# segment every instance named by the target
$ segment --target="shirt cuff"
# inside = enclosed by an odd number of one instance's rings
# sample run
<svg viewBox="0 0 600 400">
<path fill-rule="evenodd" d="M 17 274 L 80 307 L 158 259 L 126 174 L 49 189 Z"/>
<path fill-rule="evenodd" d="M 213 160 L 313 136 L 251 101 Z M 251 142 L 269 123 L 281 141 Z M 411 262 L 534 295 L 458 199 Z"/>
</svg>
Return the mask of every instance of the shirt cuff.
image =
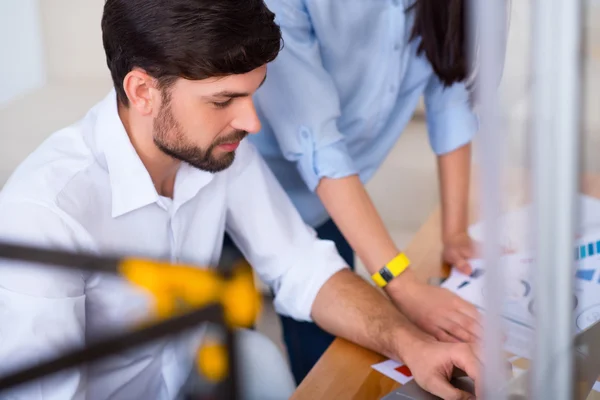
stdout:
<svg viewBox="0 0 600 400">
<path fill-rule="evenodd" d="M 442 110 L 432 113 L 428 113 L 427 117 L 428 131 L 430 143 L 433 150 L 437 155 L 442 155 L 453 151 L 465 145 L 471 141 L 479 128 L 479 123 L 476 115 L 467 105 L 461 105 Z"/>
<path fill-rule="evenodd" d="M 358 172 L 349 154 L 345 143 L 341 140 L 317 147 L 313 134 L 308 128 L 300 128 L 300 141 L 302 145 L 302 154 L 297 163 L 297 167 L 303 179 L 311 191 L 315 190 L 319 183 L 320 179 L 325 177 L 330 178 L 337 179 L 357 174 Z"/>
<path fill-rule="evenodd" d="M 315 240 L 313 245 L 309 248 L 301 248 L 292 261 L 292 265 L 286 272 L 273 286 L 275 294 L 274 304 L 275 310 L 279 313 L 301 321 L 312 321 L 312 306 L 319 291 L 322 287 L 335 273 L 348 267 L 337 251 L 335 245 L 332 241 L 320 240 Z"/>
</svg>

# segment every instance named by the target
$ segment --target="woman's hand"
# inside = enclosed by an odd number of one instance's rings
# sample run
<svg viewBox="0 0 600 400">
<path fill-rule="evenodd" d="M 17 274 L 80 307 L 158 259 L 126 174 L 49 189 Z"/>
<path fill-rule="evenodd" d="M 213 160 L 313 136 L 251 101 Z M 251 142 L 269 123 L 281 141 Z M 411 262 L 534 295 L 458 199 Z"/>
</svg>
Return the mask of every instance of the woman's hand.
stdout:
<svg viewBox="0 0 600 400">
<path fill-rule="evenodd" d="M 444 244 L 442 256 L 444 261 L 455 267 L 461 272 L 467 275 L 472 274 L 472 268 L 469 259 L 478 258 L 480 253 L 480 244 L 477 242 L 471 239 L 467 232 L 463 232 L 449 237 L 444 240 Z"/>
<path fill-rule="evenodd" d="M 441 341 L 450 342 L 476 342 L 482 338 L 482 327 L 479 319 L 480 315 L 475 306 L 446 289 L 418 282 L 410 269 L 391 282 L 386 289 L 387 293 L 402 313 L 421 329 Z M 399 282 L 394 282 L 397 278 Z"/>
</svg>

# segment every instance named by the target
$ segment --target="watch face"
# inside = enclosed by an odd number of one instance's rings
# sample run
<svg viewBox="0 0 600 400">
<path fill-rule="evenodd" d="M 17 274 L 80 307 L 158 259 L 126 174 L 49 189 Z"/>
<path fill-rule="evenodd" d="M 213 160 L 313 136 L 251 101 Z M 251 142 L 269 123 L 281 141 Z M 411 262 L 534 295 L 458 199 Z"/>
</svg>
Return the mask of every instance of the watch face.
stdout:
<svg viewBox="0 0 600 400">
<path fill-rule="evenodd" d="M 384 281 L 389 282 L 394 278 L 394 275 L 389 271 L 387 267 L 383 267 L 380 271 L 380 274 Z"/>
</svg>

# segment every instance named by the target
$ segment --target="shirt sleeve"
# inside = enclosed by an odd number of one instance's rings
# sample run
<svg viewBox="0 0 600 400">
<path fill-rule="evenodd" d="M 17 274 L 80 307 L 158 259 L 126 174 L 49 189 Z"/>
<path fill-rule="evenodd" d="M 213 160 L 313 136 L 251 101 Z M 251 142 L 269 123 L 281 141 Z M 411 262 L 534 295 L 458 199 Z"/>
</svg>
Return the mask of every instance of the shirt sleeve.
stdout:
<svg viewBox="0 0 600 400">
<path fill-rule="evenodd" d="M 318 239 L 314 230 L 303 222 L 299 214 L 274 176 L 254 147 L 249 143 L 245 143 L 238 150 L 228 186 L 227 217 L 226 229 L 236 244 L 262 280 L 275 291 L 275 309 L 280 313 L 298 320 L 310 321 L 313 302 L 322 285 L 334 274 L 347 266 L 337 251 L 333 242 Z"/>
<path fill-rule="evenodd" d="M 276 15 L 276 21 L 281 27 L 284 46 L 277 58 L 268 65 L 267 79 L 262 87 L 256 93 L 255 100 L 263 118 L 270 125 L 285 158 L 295 163 L 300 173 L 310 190 L 315 190 L 322 177 L 340 178 L 357 173 L 342 136 L 337 127 L 337 120 L 340 115 L 340 100 L 332 78 L 322 65 L 318 40 L 313 29 L 308 12 L 302 0 L 268 0 L 267 5 Z"/>
<path fill-rule="evenodd" d="M 5 375 L 13 371 L 30 366 L 59 355 L 68 350 L 84 345 L 85 319 L 85 302 L 84 279 L 81 272 L 69 271 L 40 265 L 0 259 L 0 361 L 0 375 Z M 73 250 L 75 246 L 75 236 L 58 215 L 43 206 L 19 203 L 15 204 L 4 204 L 0 208 L 0 240 L 11 243 L 49 248 Z M 15 400 L 58 400 L 85 399 L 85 378 L 83 369 L 72 369 L 11 389 L 0 397 Z"/>
<path fill-rule="evenodd" d="M 434 73 L 425 90 L 424 96 L 430 144 L 434 152 L 439 155 L 451 152 L 470 142 L 478 129 L 478 120 L 471 108 L 469 94 L 464 84 L 458 83 L 446 88 Z"/>
</svg>

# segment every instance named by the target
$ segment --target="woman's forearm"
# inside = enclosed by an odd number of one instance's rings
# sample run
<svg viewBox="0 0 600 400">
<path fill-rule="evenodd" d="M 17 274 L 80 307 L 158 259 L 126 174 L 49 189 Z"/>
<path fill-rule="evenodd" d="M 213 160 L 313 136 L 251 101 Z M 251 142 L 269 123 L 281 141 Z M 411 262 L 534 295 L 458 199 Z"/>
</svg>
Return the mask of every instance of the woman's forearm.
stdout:
<svg viewBox="0 0 600 400">
<path fill-rule="evenodd" d="M 446 240 L 452 236 L 466 232 L 468 227 L 468 212 L 471 164 L 471 145 L 470 143 L 451 152 L 438 157 L 438 168 L 440 189 L 442 216 L 442 228 L 443 240 Z"/>
<path fill-rule="evenodd" d="M 330 215 L 344 236 L 362 260 L 370 273 L 374 274 L 398 255 L 399 250 L 393 241 L 357 175 L 340 179 L 322 179 L 317 188 L 317 192 Z M 449 341 L 470 341 L 478 337 L 477 311 L 473 306 L 447 290 L 420 282 L 417 278 L 411 266 L 385 286 L 386 293 L 401 312 L 421 329 L 440 340 Z M 460 191 L 448 190 L 448 194 L 458 197 L 450 202 L 450 212 L 460 201 Z M 448 222 L 453 222 L 456 230 L 461 220 L 454 213 L 455 223 L 451 217 Z M 452 182 L 445 179 L 445 183 Z"/>
<path fill-rule="evenodd" d="M 358 176 L 355 175 L 338 179 L 322 178 L 316 191 L 328 212 L 346 239 L 362 261 L 370 274 L 377 272 L 398 254 L 399 250 L 393 241 L 376 209 Z M 396 285 L 408 280 L 413 272 L 409 270 L 393 281 L 388 286 L 390 290 Z"/>
</svg>

